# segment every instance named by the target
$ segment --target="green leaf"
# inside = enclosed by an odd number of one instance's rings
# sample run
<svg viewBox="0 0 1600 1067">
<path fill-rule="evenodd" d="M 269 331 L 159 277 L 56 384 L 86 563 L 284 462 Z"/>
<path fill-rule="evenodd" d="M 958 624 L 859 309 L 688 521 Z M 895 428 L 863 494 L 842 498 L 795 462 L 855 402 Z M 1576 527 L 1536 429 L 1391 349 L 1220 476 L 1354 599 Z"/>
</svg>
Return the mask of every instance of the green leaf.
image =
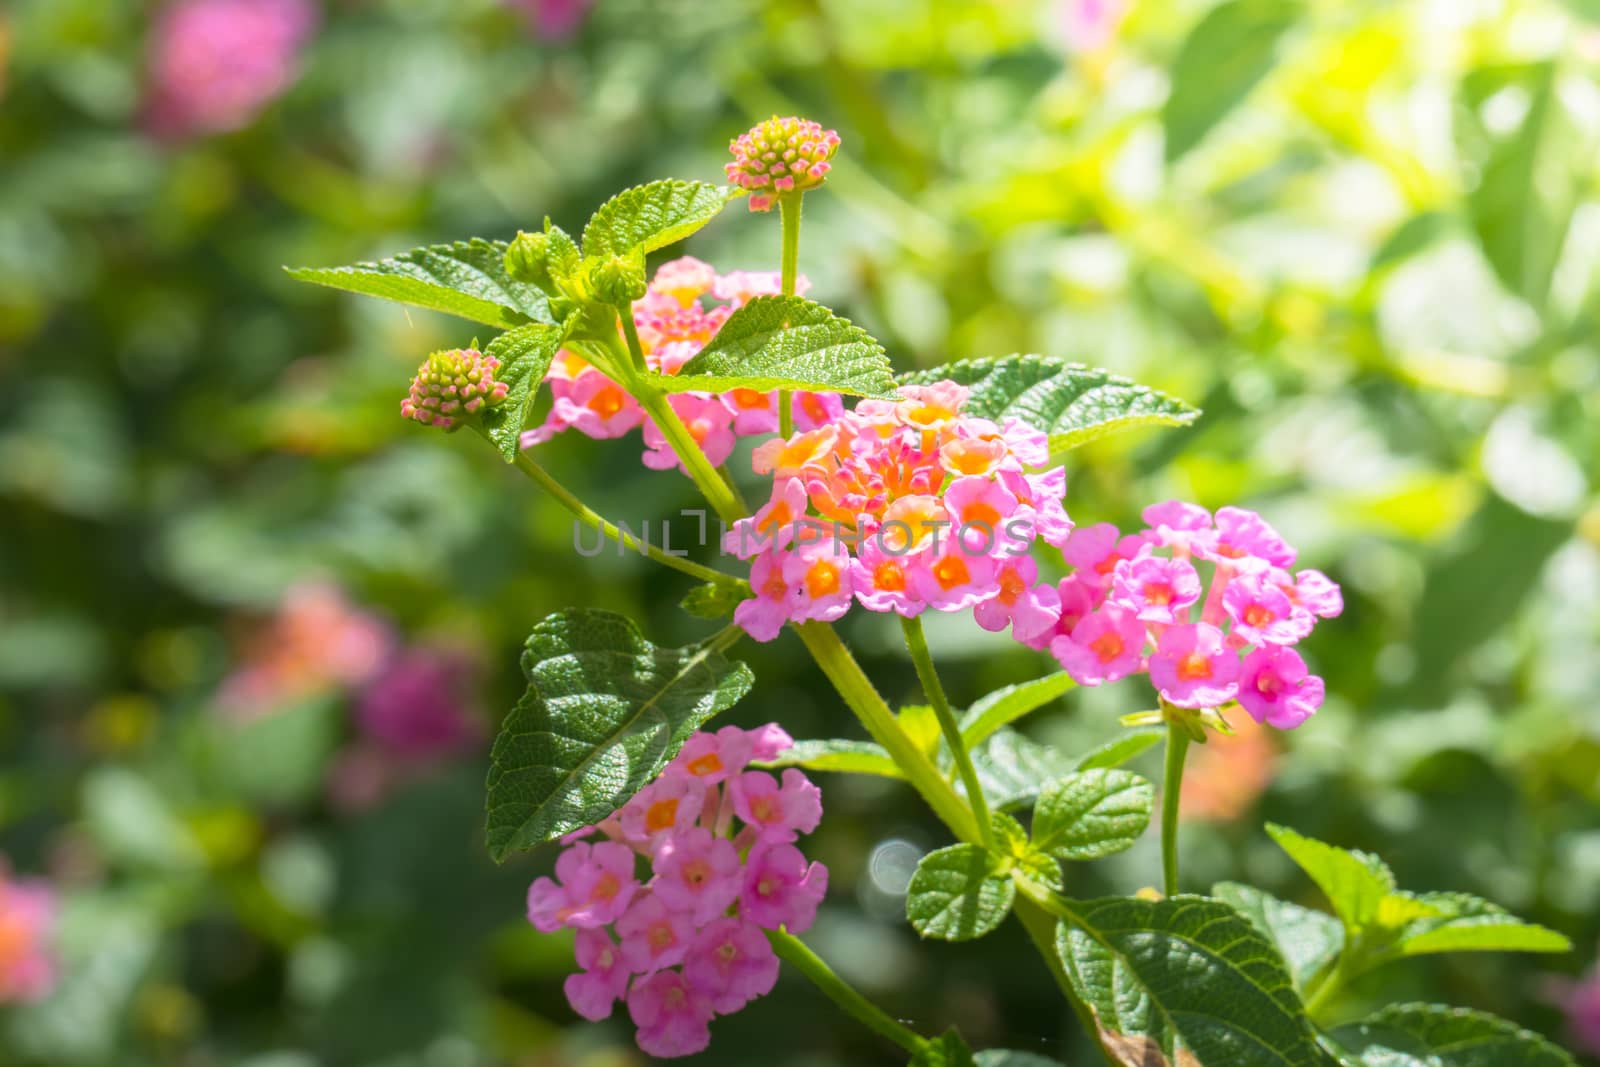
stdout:
<svg viewBox="0 0 1600 1067">
<path fill-rule="evenodd" d="M 728 201 L 724 189 L 702 182 L 667 179 L 656 181 L 625 190 L 604 203 L 588 222 L 582 236 L 582 250 L 585 257 L 592 259 L 648 253 L 684 239 L 704 226 L 720 212 Z"/>
<path fill-rule="evenodd" d="M 1057 950 L 1067 974 L 1079 996 L 1091 1008 L 1103 1044 L 1112 1049 L 1120 1062 L 1141 1067 L 1148 1063 L 1165 1066 L 1173 1047 L 1171 1033 L 1148 991 L 1121 957 L 1086 933 L 1063 925 L 1058 930 Z"/>
<path fill-rule="evenodd" d="M 483 412 L 482 419 L 487 433 L 507 462 L 514 462 L 519 451 L 521 433 L 528 428 L 539 389 L 553 359 L 565 341 L 568 333 L 563 327 L 534 323 L 501 334 L 488 345 L 487 352 L 502 362 L 498 377 L 509 386 L 505 401 Z"/>
<path fill-rule="evenodd" d="M 695 730 L 748 693 L 754 678 L 745 664 L 728 661 L 712 647 L 661 648 L 650 643 L 628 619 L 615 613 L 589 609 L 570 609 L 547 616 L 530 634 L 521 662 L 529 687 L 506 720 L 492 750 L 488 780 L 487 845 L 498 862 L 514 849 L 531 847 L 607 817 L 655 777 Z"/>
<path fill-rule="evenodd" d="M 1073 761 L 1053 749 L 1033 741 L 1015 730 L 1002 729 L 971 754 L 984 794 L 997 811 L 1031 804 L 1046 783 L 1074 772 Z M 964 794 L 964 787 L 958 782 L 956 788 Z"/>
<path fill-rule="evenodd" d="M 1000 422 L 1011 416 L 1049 435 L 1051 453 L 1066 451 L 1120 430 L 1152 425 L 1182 426 L 1194 421 L 1201 412 L 1181 401 L 1108 372 L 1053 357 L 1021 354 L 987 359 L 966 360 L 900 376 L 901 384 L 927 384 L 948 378 L 971 389 L 964 412 Z"/>
<path fill-rule="evenodd" d="M 1173 64 L 1170 93 L 1162 111 L 1166 161 L 1171 164 L 1197 145 L 1251 90 L 1275 66 L 1280 40 L 1294 22 L 1296 7 L 1281 0 L 1229 0 L 1210 9 L 1187 35 Z"/>
<path fill-rule="evenodd" d="M 1413 898 L 1429 908 L 1432 914 L 1410 920 L 1398 931 L 1394 951 L 1399 957 L 1462 951 L 1512 951 L 1557 953 L 1571 951 L 1571 943 L 1564 935 L 1535 924 L 1527 923 L 1490 902 L 1469 894 L 1453 893 L 1416 894 Z"/>
<path fill-rule="evenodd" d="M 1015 896 L 1015 885 L 1007 871 L 1007 861 L 974 844 L 959 844 L 935 851 L 923 857 L 909 884 L 906 904 L 908 920 L 922 937 L 951 941 L 964 941 L 983 936 L 997 928 L 1009 912 Z"/>
<path fill-rule="evenodd" d="M 1381 859 L 1366 853 L 1339 848 L 1305 836 L 1285 827 L 1268 823 L 1267 832 L 1311 878 L 1322 890 L 1348 929 L 1357 930 L 1372 924 L 1378 918 L 1382 902 L 1396 889 L 1393 875 Z"/>
<path fill-rule="evenodd" d="M 1329 1037 L 1344 1067 L 1576 1067 L 1571 1056 L 1541 1036 L 1487 1013 L 1438 1005 L 1408 1004 L 1388 1007 L 1362 1021 L 1337 1028 Z"/>
<path fill-rule="evenodd" d="M 1111 741 L 1091 751 L 1078 761 L 1076 769 L 1080 771 L 1117 767 L 1133 759 L 1163 741 L 1166 735 L 1165 728 L 1157 726 L 1130 729 Z"/>
<path fill-rule="evenodd" d="M 1213 896 L 1230 905 L 1277 946 L 1298 989 L 1304 991 L 1309 981 L 1334 961 L 1344 947 L 1344 932 L 1341 923 L 1330 915 L 1284 901 L 1256 888 L 1238 883 L 1224 882 L 1213 887 Z"/>
<path fill-rule="evenodd" d="M 1531 101 L 1519 131 L 1493 146 L 1476 187 L 1468 195 L 1469 216 L 1488 260 L 1505 286 L 1537 308 L 1543 307 L 1591 166 L 1593 143 L 1569 111 L 1558 86 L 1559 72 L 1554 60 L 1534 65 L 1530 80 Z"/>
<path fill-rule="evenodd" d="M 287 273 L 298 280 L 429 309 L 507 330 L 531 322 L 553 322 L 545 294 L 535 286 L 513 280 L 504 270 L 505 242 L 474 239 L 468 242 L 418 248 L 385 260 L 336 268 L 288 268 Z"/>
<path fill-rule="evenodd" d="M 1080 992 L 1093 1008 L 1102 1028 L 1136 1036 L 1150 1036 L 1170 1057 L 1173 1037 L 1180 1038 L 1201 1064 L 1231 1067 L 1319 1067 L 1324 1061 L 1313 1039 L 1302 1004 L 1272 943 L 1226 903 L 1201 897 L 1181 896 L 1155 902 L 1134 897 L 1060 903 L 1072 918 L 1058 928 L 1057 950 Z"/>
<path fill-rule="evenodd" d="M 868 333 L 819 304 L 799 297 L 758 296 L 736 310 L 709 343 L 675 375 L 654 376 L 650 380 L 668 391 L 697 390 L 719 392 L 740 388 L 760 391 L 779 389 L 830 391 L 861 396 L 891 396 L 895 383 L 884 349 Z"/>
<path fill-rule="evenodd" d="M 1001 728 L 1047 705 L 1075 686 L 1071 676 L 1062 671 L 1041 678 L 1003 688 L 990 693 L 973 704 L 962 717 L 961 730 L 963 739 L 969 747 L 980 743 Z"/>
<path fill-rule="evenodd" d="M 821 772 L 836 772 L 866 774 L 892 778 L 903 777 L 898 767 L 884 749 L 872 742 L 845 740 L 811 740 L 799 742 L 773 760 L 757 764 L 765 768 L 800 767 Z"/>
<path fill-rule="evenodd" d="M 751 596 L 748 586 L 732 581 L 703 582 L 693 588 L 680 600 L 680 607 L 689 614 L 697 618 L 712 620 L 723 618 L 731 614 L 740 602 Z"/>
<path fill-rule="evenodd" d="M 930 1039 L 909 1061 L 909 1067 L 977 1067 L 972 1051 L 953 1027 L 938 1037 Z"/>
<path fill-rule="evenodd" d="M 1028 1052 L 1005 1050 L 986 1050 L 977 1053 L 975 1059 L 977 1067 L 1064 1067 L 1059 1061 Z"/>
<path fill-rule="evenodd" d="M 1154 803 L 1154 787 L 1149 781 L 1130 772 L 1119 770 L 1095 770 L 1072 774 L 1052 782 L 1042 791 L 1035 808 L 1033 827 L 1033 846 L 1062 860 L 1088 860 L 1122 851 L 1132 846 L 1148 827 Z"/>
</svg>

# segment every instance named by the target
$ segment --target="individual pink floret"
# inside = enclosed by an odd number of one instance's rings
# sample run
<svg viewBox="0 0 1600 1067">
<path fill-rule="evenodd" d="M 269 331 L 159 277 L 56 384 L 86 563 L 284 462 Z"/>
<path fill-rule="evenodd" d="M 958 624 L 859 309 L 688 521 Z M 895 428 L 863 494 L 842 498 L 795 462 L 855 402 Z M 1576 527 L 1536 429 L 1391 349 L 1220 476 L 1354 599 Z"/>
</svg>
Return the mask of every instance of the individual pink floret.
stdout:
<svg viewBox="0 0 1600 1067">
<path fill-rule="evenodd" d="M 945 488 L 944 502 L 966 553 L 970 555 L 985 555 L 994 553 L 1002 546 L 1003 522 L 1017 510 L 1018 499 L 999 482 L 986 477 L 965 476 L 956 478 Z"/>
<path fill-rule="evenodd" d="M 794 740 L 782 727 L 775 723 L 769 723 L 748 732 L 748 736 L 751 744 L 752 759 L 758 761 L 771 761 L 794 746 Z"/>
<path fill-rule="evenodd" d="M 1233 698 L 1238 688 L 1239 662 L 1237 655 L 1228 647 L 1221 631 L 1206 623 L 1171 626 L 1160 635 L 1148 665 L 1151 680 L 1165 700 L 1179 707 L 1194 708 L 1209 708 L 1221 706 Z"/>
<path fill-rule="evenodd" d="M 734 621 L 758 642 L 767 642 L 776 638 L 790 619 L 792 586 L 784 576 L 784 563 L 787 553 L 780 549 L 764 551 L 753 559 L 750 580 L 753 596 L 740 602 L 734 611 Z"/>
<path fill-rule="evenodd" d="M 973 607 L 992 592 L 997 565 L 991 556 L 969 555 L 957 539 L 946 534 L 937 550 L 920 557 L 910 572 L 912 588 L 929 607 L 946 613 Z"/>
<path fill-rule="evenodd" d="M 1062 548 L 1063 558 L 1087 584 L 1102 589 L 1109 588 L 1117 565 L 1124 560 L 1134 558 L 1149 546 L 1136 535 L 1122 536 L 1114 524 L 1101 523 L 1096 525 L 1074 529 Z"/>
<path fill-rule="evenodd" d="M 917 564 L 914 559 L 886 551 L 876 536 L 862 537 L 856 557 L 851 562 L 851 580 L 856 599 L 868 610 L 878 612 L 893 612 L 906 617 L 915 617 L 927 606 L 910 586 L 910 569 Z"/>
<path fill-rule="evenodd" d="M 791 620 L 834 622 L 848 611 L 852 599 L 853 588 L 850 570 L 850 557 L 846 548 L 830 535 L 823 535 L 820 539 L 797 544 L 783 562 L 783 579 L 790 587 Z"/>
<path fill-rule="evenodd" d="M 679 964 L 683 959 L 696 929 L 692 916 L 668 907 L 652 892 L 648 891 L 639 895 L 624 915 L 616 921 L 615 928 L 619 937 L 622 960 L 633 973 L 644 975 Z"/>
<path fill-rule="evenodd" d="M 664 970 L 637 981 L 628 995 L 629 1014 L 638 1029 L 636 1040 L 640 1049 L 650 1056 L 672 1058 L 691 1055 L 707 1048 L 710 1042 L 709 1022 L 714 1016 L 712 998 L 692 984 L 681 972 Z"/>
<path fill-rule="evenodd" d="M 665 775 L 638 792 L 618 813 L 618 822 L 622 835 L 631 843 L 654 850 L 665 837 L 685 831 L 697 821 L 705 804 L 706 788 L 702 782 L 689 775 Z"/>
<path fill-rule="evenodd" d="M 742 865 L 738 849 L 727 839 L 713 836 L 709 829 L 694 827 L 670 837 L 657 852 L 654 864 L 656 877 L 651 886 L 652 893 L 668 907 L 688 914 L 697 926 L 705 924 L 724 912 L 738 899 L 742 886 Z M 820 797 L 817 816 L 820 821 Z"/>
<path fill-rule="evenodd" d="M 690 775 L 708 786 L 725 781 L 737 774 L 754 758 L 752 734 L 736 726 L 725 726 L 714 733 L 698 732 L 688 740 L 670 765 L 673 770 Z"/>
<path fill-rule="evenodd" d="M 761 840 L 772 842 L 793 842 L 798 835 L 811 833 L 820 822 L 822 811 L 821 792 L 802 772 L 794 768 L 784 770 L 781 784 L 770 773 L 748 770 L 732 781 L 729 792 L 736 814 L 757 831 Z"/>
<path fill-rule="evenodd" d="M 778 958 L 760 927 L 736 917 L 724 917 L 707 924 L 696 937 L 685 960 L 682 972 L 691 985 L 711 998 L 712 1007 L 721 1015 L 741 1010 L 748 1002 L 769 994 L 776 984 L 780 968 Z"/>
<path fill-rule="evenodd" d="M 1146 507 L 1141 515 L 1150 528 L 1146 536 L 1154 543 L 1177 550 L 1181 554 L 1188 553 L 1197 539 L 1212 531 L 1212 517 L 1209 511 L 1197 505 L 1175 500 L 1171 500 Z"/>
<path fill-rule="evenodd" d="M 1295 561 L 1296 553 L 1257 512 L 1234 507 L 1223 507 L 1215 515 L 1215 533 L 1196 542 L 1195 553 L 1221 563 L 1229 563 L 1241 570 L 1263 569 L 1267 567 L 1287 568 Z"/>
<path fill-rule="evenodd" d="M 1108 605 L 1084 617 L 1072 630 L 1070 636 L 1058 636 L 1049 644 L 1050 652 L 1079 685 L 1095 686 L 1116 681 L 1141 669 L 1146 630 L 1131 612 Z"/>
<path fill-rule="evenodd" d="M 1314 620 L 1308 612 L 1296 612 L 1293 604 L 1282 588 L 1272 583 L 1266 574 L 1244 574 L 1230 580 L 1223 595 L 1223 606 L 1233 623 L 1232 634 L 1247 644 L 1260 645 L 1266 644 L 1287 645 L 1295 643 L 1310 633 Z"/>
<path fill-rule="evenodd" d="M 1305 721 L 1320 707 L 1324 699 L 1325 687 L 1322 678 L 1310 674 L 1302 657 L 1293 648 L 1268 646 L 1253 651 L 1245 657 L 1240 670 L 1238 701 L 1254 719 L 1280 729 L 1292 729 Z"/>
<path fill-rule="evenodd" d="M 1292 580 L 1281 570 L 1272 571 L 1273 581 L 1282 589 L 1297 608 L 1317 617 L 1326 618 L 1336 617 L 1342 613 L 1344 604 L 1340 586 L 1322 572 L 1314 569 L 1304 569 L 1295 573 Z"/>
<path fill-rule="evenodd" d="M 820 863 L 808 863 L 802 853 L 792 845 L 778 844 L 753 848 L 747 862 L 745 882 L 741 898 L 740 915 L 765 929 L 785 928 L 791 933 L 802 933 L 813 924 L 818 906 L 825 895 L 828 881 L 828 870 Z"/>
<path fill-rule="evenodd" d="M 717 396 L 688 393 L 676 393 L 668 398 L 668 402 L 712 465 L 719 466 L 732 454 L 737 441 L 733 428 L 733 416 Z M 682 464 L 664 435 L 653 421 L 645 420 L 643 436 L 647 449 L 642 461 L 646 467 L 658 470 L 682 469 Z"/>
<path fill-rule="evenodd" d="M 993 594 L 974 607 L 974 619 L 985 631 L 998 632 L 1010 625 L 1014 639 L 1025 642 L 1051 631 L 1061 616 L 1060 597 L 1055 585 L 1039 584 L 1037 563 L 1031 556 L 1023 555 L 1000 561 Z"/>
<path fill-rule="evenodd" d="M 563 927 L 590 929 L 613 923 L 628 907 L 640 887 L 635 876 L 635 853 L 626 846 L 611 842 L 577 842 L 561 854 L 556 863 L 556 881 L 546 878 L 537 879 L 530 888 L 527 901 L 529 921 L 541 932 L 550 932 Z"/>
<path fill-rule="evenodd" d="M 1169 624 L 1187 620 L 1189 608 L 1200 599 L 1202 587 L 1200 578 L 1194 567 L 1187 560 L 1145 556 L 1130 560 L 1122 560 L 1114 568 L 1109 601 L 1132 612 L 1143 622 Z"/>
<path fill-rule="evenodd" d="M 610 1016 L 615 1003 L 626 996 L 631 973 L 622 962 L 620 950 L 604 929 L 582 929 L 577 932 L 574 947 L 576 961 L 581 970 L 569 976 L 564 983 L 564 991 L 575 1012 L 589 1021 L 600 1021 Z"/>
</svg>

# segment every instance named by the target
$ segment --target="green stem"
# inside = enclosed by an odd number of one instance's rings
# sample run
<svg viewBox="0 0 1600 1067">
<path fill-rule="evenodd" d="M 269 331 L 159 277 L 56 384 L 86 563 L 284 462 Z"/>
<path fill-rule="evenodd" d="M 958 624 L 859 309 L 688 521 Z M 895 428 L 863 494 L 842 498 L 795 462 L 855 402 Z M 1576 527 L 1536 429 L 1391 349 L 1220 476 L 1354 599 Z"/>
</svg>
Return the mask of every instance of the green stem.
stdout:
<svg viewBox="0 0 1600 1067">
<path fill-rule="evenodd" d="M 992 817 L 975 768 L 958 723 L 948 701 L 931 656 L 920 619 L 916 617 L 903 618 L 902 623 L 906 644 L 925 694 L 933 709 L 966 790 L 968 802 L 977 821 L 981 841 L 986 848 L 994 849 Z"/>
<path fill-rule="evenodd" d="M 1164 893 L 1170 898 L 1178 893 L 1179 868 L 1177 847 L 1178 843 L 1179 812 L 1184 765 L 1191 737 L 1180 723 L 1169 720 L 1162 802 L 1163 810 L 1161 833 L 1164 887 Z"/>
<path fill-rule="evenodd" d="M 797 969 L 845 1012 L 876 1033 L 914 1055 L 921 1051 L 926 1043 L 924 1039 L 882 1011 L 851 986 L 805 944 L 790 934 L 781 932 L 768 932 L 767 936 L 779 958 Z"/>
<path fill-rule="evenodd" d="M 630 306 L 619 309 L 619 316 L 621 320 L 628 350 L 636 370 L 641 373 L 648 373 L 648 366 Z"/>
<path fill-rule="evenodd" d="M 803 199 L 804 193 L 795 192 L 781 195 L 779 201 L 782 235 L 781 271 L 780 277 L 781 291 L 784 296 L 794 296 L 797 288 L 799 243 Z M 778 402 L 779 412 L 779 435 L 785 439 L 793 435 L 792 393 L 785 390 L 779 392 Z"/>
<path fill-rule="evenodd" d="M 1304 1002 L 1306 1012 L 1314 1020 L 1321 1021 L 1321 1014 L 1342 988 L 1348 976 L 1347 962 L 1351 954 L 1351 950 L 1349 945 L 1341 954 L 1335 967 L 1324 976 L 1308 994 Z"/>
<path fill-rule="evenodd" d="M 957 838 L 970 842 L 979 840 L 979 829 L 972 813 L 932 761 L 904 729 L 831 626 L 814 622 L 795 625 L 795 630 L 827 677 L 876 742 L 886 750 L 908 780 Z"/>
<path fill-rule="evenodd" d="M 1074 988 L 1056 949 L 1056 933 L 1059 921 L 1050 910 L 1029 894 L 1029 887 L 1024 885 L 1015 902 L 1014 910 L 1046 964 L 1059 989 L 1074 1011 L 1084 1029 L 1108 1063 L 1118 1064 L 1124 1062 L 1106 1049 L 1100 1028 L 1092 1010 Z"/>
<path fill-rule="evenodd" d="M 642 542 L 593 511 L 524 452 L 518 452 L 515 464 L 560 504 L 588 527 L 629 548 L 641 552 L 650 559 L 702 581 L 726 584 L 737 584 L 740 580 L 682 557 L 672 555 L 647 542 Z"/>
</svg>

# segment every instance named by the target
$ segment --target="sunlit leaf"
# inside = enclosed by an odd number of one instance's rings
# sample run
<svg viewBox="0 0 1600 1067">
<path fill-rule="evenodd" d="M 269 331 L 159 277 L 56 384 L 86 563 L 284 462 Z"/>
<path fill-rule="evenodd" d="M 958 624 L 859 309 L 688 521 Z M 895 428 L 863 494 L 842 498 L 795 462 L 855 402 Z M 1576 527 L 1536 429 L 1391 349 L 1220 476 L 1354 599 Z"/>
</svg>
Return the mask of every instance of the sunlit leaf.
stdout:
<svg viewBox="0 0 1600 1067">
<path fill-rule="evenodd" d="M 819 304 L 799 297 L 757 296 L 732 313 L 712 340 L 675 375 L 658 375 L 649 380 L 669 391 L 693 390 L 715 392 L 739 389 L 762 391 L 777 389 L 828 391 L 864 396 L 891 395 L 895 384 L 885 350 L 865 331 Z"/>
<path fill-rule="evenodd" d="M 1162 111 L 1166 160 L 1174 162 L 1198 144 L 1255 86 L 1276 64 L 1281 37 L 1294 25 L 1297 7 L 1285 0 L 1228 0 L 1209 9 L 1187 35 L 1172 66 L 1170 93 Z"/>
<path fill-rule="evenodd" d="M 974 703 L 961 718 L 961 730 L 963 739 L 969 747 L 980 743 L 998 730 L 1051 703 L 1076 685 L 1069 674 L 1058 672 L 1036 679 L 1003 688 L 990 693 Z"/>
<path fill-rule="evenodd" d="M 907 918 L 922 937 L 951 941 L 971 940 L 993 931 L 1008 914 L 1015 896 L 1015 884 L 1006 872 L 1005 861 L 976 844 L 959 844 L 941 849 L 924 856 L 909 884 L 906 897 Z"/>
<path fill-rule="evenodd" d="M 724 189 L 702 182 L 667 179 L 655 181 L 628 189 L 611 198 L 597 210 L 585 227 L 582 237 L 582 252 L 586 258 L 600 258 L 647 253 L 680 241 L 703 227 L 723 209 L 728 199 Z"/>
<path fill-rule="evenodd" d="M 1393 875 L 1381 859 L 1366 853 L 1343 849 L 1299 834 L 1289 828 L 1268 824 L 1267 832 L 1311 878 L 1322 890 L 1347 927 L 1356 930 L 1370 925 L 1377 919 L 1382 901 L 1396 889 Z"/>
<path fill-rule="evenodd" d="M 509 386 L 505 401 L 483 411 L 482 418 L 486 431 L 507 462 L 513 462 L 520 448 L 520 436 L 529 427 L 539 387 L 568 333 L 562 327 L 534 323 L 503 333 L 488 345 L 487 352 L 502 362 L 497 377 Z"/>
<path fill-rule="evenodd" d="M 1036 803 L 1033 826 L 1034 847 L 1061 860 L 1088 860 L 1128 849 L 1148 827 L 1154 803 L 1154 787 L 1147 779 L 1123 770 L 1094 770 L 1067 775 L 1046 785 Z"/>
<path fill-rule="evenodd" d="M 1336 959 L 1344 945 L 1344 931 L 1341 923 L 1331 915 L 1281 900 L 1262 890 L 1238 883 L 1224 882 L 1213 887 L 1213 895 L 1233 907 L 1277 946 L 1297 987 L 1304 992 L 1309 981 Z"/>
<path fill-rule="evenodd" d="M 1437 1005 L 1407 1004 L 1388 1007 L 1359 1022 L 1338 1028 L 1330 1036 L 1330 1043 L 1343 1067 L 1576 1067 L 1570 1055 L 1542 1037 L 1487 1013 Z"/>
<path fill-rule="evenodd" d="M 848 740 L 808 740 L 796 742 L 793 747 L 760 766 L 772 768 L 793 766 L 823 772 L 855 773 L 894 778 L 903 777 L 898 767 L 884 749 L 872 742 Z"/>
</svg>

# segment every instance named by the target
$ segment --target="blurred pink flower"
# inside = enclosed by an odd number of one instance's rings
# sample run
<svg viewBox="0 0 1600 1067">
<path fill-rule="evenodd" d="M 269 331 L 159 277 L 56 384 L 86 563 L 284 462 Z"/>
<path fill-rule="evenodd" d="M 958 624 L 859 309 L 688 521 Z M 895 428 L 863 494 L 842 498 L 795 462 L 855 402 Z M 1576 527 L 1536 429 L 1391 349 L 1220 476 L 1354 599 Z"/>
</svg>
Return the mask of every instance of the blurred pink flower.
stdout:
<svg viewBox="0 0 1600 1067">
<path fill-rule="evenodd" d="M 356 721 L 364 736 L 392 755 L 410 760 L 451 755 L 473 746 L 484 736 L 483 726 L 470 709 L 470 691 L 475 668 L 466 654 L 425 648 L 409 648 L 396 655 L 364 689 L 356 706 Z"/>
<path fill-rule="evenodd" d="M 297 76 L 299 54 L 318 22 L 318 13 L 311 0 L 175 0 L 158 14 L 150 47 L 147 116 L 152 131 L 162 137 L 177 138 L 228 132 L 248 125 L 269 102 L 286 90 Z"/>
<path fill-rule="evenodd" d="M 508 5 L 522 12 L 529 21 L 538 37 L 546 39 L 560 39 L 573 35 L 582 24 L 596 0 L 507 0 Z"/>
<path fill-rule="evenodd" d="M 1062 16 L 1068 50 L 1075 53 L 1092 52 L 1103 48 L 1113 40 L 1129 6 L 1128 0 L 1065 0 L 1062 6 Z"/>
<path fill-rule="evenodd" d="M 268 624 L 245 642 L 238 667 L 224 680 L 218 698 L 219 706 L 236 717 L 246 719 L 266 714 L 291 702 L 342 687 L 357 687 L 372 679 L 389 655 L 393 639 L 387 627 L 372 615 L 352 607 L 338 589 L 318 582 L 292 587 Z"/>
<path fill-rule="evenodd" d="M 46 881 L 30 879 L 12 879 L 0 857 L 0 1003 L 37 1000 L 49 994 L 57 981 L 57 964 L 51 947 L 57 912 L 57 893 Z"/>
<path fill-rule="evenodd" d="M 1247 717 L 1233 716 L 1234 736 L 1211 732 L 1206 744 L 1191 747 L 1180 799 L 1180 811 L 1183 818 L 1202 821 L 1225 822 L 1234 820 L 1248 813 L 1271 782 L 1278 758 L 1278 751 L 1267 728 Z"/>
<path fill-rule="evenodd" d="M 1571 1042 L 1576 1049 L 1600 1057 L 1600 966 L 1576 982 L 1563 979 L 1552 979 L 1549 988 L 1549 995 L 1565 1014 Z"/>
</svg>

